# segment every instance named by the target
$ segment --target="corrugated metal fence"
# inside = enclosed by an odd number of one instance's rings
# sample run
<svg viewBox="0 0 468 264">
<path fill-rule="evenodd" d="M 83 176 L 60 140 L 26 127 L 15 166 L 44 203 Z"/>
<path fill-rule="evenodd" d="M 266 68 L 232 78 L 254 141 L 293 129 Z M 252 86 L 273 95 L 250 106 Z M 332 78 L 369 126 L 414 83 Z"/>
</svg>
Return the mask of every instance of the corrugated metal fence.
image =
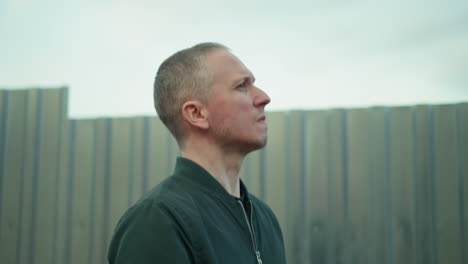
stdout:
<svg viewBox="0 0 468 264">
<path fill-rule="evenodd" d="M 468 264 L 468 103 L 448 105 L 422 105 L 407 107 L 379 107 L 359 109 L 337 109 L 317 111 L 268 112 L 269 142 L 265 149 L 249 155 L 241 173 L 250 190 L 269 203 L 278 216 L 284 232 L 289 263 L 375 263 Z M 115 225 L 122 213 L 146 191 L 171 173 L 178 150 L 174 141 L 156 117 L 106 118 L 87 120 L 69 120 L 67 116 L 67 89 L 0 90 L 0 263 L 105 263 L 106 250 Z"/>
</svg>

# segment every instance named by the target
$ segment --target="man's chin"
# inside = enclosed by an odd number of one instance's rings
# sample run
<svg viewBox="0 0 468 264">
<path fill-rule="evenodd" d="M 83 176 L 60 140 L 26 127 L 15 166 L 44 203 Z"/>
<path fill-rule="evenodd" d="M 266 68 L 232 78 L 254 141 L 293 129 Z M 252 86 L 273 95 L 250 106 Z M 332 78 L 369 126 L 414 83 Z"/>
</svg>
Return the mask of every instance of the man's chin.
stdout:
<svg viewBox="0 0 468 264">
<path fill-rule="evenodd" d="M 256 151 L 257 150 L 261 149 L 265 147 L 267 142 L 267 137 L 264 138 L 254 142 L 251 142 L 249 145 L 248 152 Z"/>
<path fill-rule="evenodd" d="M 262 148 L 266 146 L 268 139 L 268 138 L 266 135 L 265 138 L 263 140 L 260 148 Z"/>
</svg>

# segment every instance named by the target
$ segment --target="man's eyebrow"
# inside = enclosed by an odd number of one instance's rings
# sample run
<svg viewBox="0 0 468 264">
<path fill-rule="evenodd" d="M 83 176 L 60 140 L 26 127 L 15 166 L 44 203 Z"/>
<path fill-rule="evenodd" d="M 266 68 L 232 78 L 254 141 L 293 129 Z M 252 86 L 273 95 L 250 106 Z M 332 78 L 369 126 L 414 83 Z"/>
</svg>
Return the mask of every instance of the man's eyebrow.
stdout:
<svg viewBox="0 0 468 264">
<path fill-rule="evenodd" d="M 254 80 L 256 80 L 254 75 L 252 74 L 250 74 L 245 76 L 244 75 L 243 80 L 250 80 L 252 84 L 253 83 L 256 81 Z"/>
<path fill-rule="evenodd" d="M 238 78 L 237 78 L 232 82 L 235 84 L 240 82 L 251 81 L 253 84 L 255 81 L 255 77 L 252 75 L 246 75 L 242 76 Z"/>
</svg>

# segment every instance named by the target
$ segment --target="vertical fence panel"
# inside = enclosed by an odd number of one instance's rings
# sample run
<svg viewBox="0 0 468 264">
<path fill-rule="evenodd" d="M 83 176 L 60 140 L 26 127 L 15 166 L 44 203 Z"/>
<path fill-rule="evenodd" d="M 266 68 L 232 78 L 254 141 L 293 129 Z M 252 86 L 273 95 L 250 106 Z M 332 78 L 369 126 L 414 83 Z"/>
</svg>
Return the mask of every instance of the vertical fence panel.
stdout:
<svg viewBox="0 0 468 264">
<path fill-rule="evenodd" d="M 92 251 L 92 263 L 107 263 L 107 259 L 106 256 L 108 244 L 105 243 L 108 236 L 108 231 L 110 224 L 108 216 L 109 212 L 108 203 L 108 196 L 107 186 L 109 185 L 108 178 L 110 162 L 111 140 L 111 119 L 99 119 L 95 121 L 95 151 L 96 155 L 95 176 L 95 195 L 94 222 L 93 220 L 95 233 L 93 234 L 93 238 L 95 246 Z"/>
<path fill-rule="evenodd" d="M 147 122 L 149 122 L 148 127 L 148 142 L 149 150 L 147 150 L 147 163 L 148 171 L 147 178 L 148 178 L 145 189 L 146 191 L 155 187 L 160 182 L 167 177 L 172 174 L 173 170 L 172 163 L 173 155 L 171 146 L 172 142 L 172 137 L 165 127 L 162 122 L 155 117 L 151 117 Z"/>
<path fill-rule="evenodd" d="M 8 91 L 0 90 L 0 200 L 2 202 L 3 192 L 3 185 L 5 160 L 5 156 L 6 130 L 6 125 L 8 109 Z M 1 235 L 2 217 L 2 203 L 0 202 L 0 241 L 2 241 Z M 4 253 L 0 252 L 0 255 Z"/>
<path fill-rule="evenodd" d="M 302 263 L 306 262 L 307 253 L 304 247 L 304 243 L 305 239 L 303 231 L 305 228 L 305 222 L 304 191 L 305 187 L 304 182 L 304 160 L 305 158 L 303 141 L 304 143 L 303 125 L 304 127 L 304 116 L 302 112 L 298 111 L 293 111 L 289 113 L 285 128 L 289 142 L 286 151 L 288 154 L 286 158 L 287 162 L 287 171 L 289 178 L 286 186 L 289 199 L 288 200 L 288 215 L 289 217 L 287 226 L 290 230 L 288 241 L 288 249 L 287 247 L 289 257 L 288 262 L 293 263 Z"/>
<path fill-rule="evenodd" d="M 287 214 L 287 208 L 289 205 L 287 201 L 286 182 L 289 174 L 286 170 L 285 151 L 288 141 L 286 137 L 285 124 L 285 114 L 281 112 L 272 112 L 267 113 L 268 131 L 268 142 L 265 151 L 265 201 L 269 204 L 276 215 L 283 232 L 284 240 L 289 236 L 290 229 L 287 228 L 287 220 L 289 217 Z M 287 257 L 289 260 L 289 255 Z"/>
<path fill-rule="evenodd" d="M 458 154 L 459 162 L 458 160 L 459 167 L 458 171 L 459 175 L 458 179 L 459 185 L 459 199 L 461 235 L 462 236 L 461 243 L 462 255 L 464 264 L 468 264 L 468 254 L 467 250 L 463 250 L 468 247 L 468 103 L 457 104 L 457 122 Z"/>
<path fill-rule="evenodd" d="M 35 263 L 36 257 L 37 229 L 38 231 L 37 223 L 38 191 L 40 168 L 41 138 L 41 123 L 43 120 L 42 110 L 43 111 L 44 90 L 38 90 L 35 100 L 35 105 L 34 109 L 29 108 L 28 111 L 31 110 L 32 114 L 27 114 L 33 116 L 34 116 L 34 133 L 31 137 L 31 141 L 33 145 L 32 159 L 31 164 L 31 170 L 25 173 L 25 180 L 29 181 L 25 185 L 24 192 L 30 192 L 30 196 L 24 203 L 28 206 L 29 216 L 26 221 L 26 222 L 30 229 L 29 235 L 27 238 L 27 255 L 26 263 Z"/>
<path fill-rule="evenodd" d="M 434 106 L 434 149 L 435 147 L 434 164 L 435 168 L 434 175 L 436 186 L 436 197 L 435 204 L 438 216 L 437 223 L 438 253 L 438 259 L 439 263 L 445 263 L 462 264 L 461 232 L 459 207 L 458 170 L 458 152 L 457 148 L 459 143 L 456 136 L 456 108 L 452 105 Z"/>
<path fill-rule="evenodd" d="M 164 127 L 164 129 L 168 138 L 167 140 L 168 146 L 168 160 L 166 168 L 166 174 L 165 178 L 173 173 L 175 167 L 176 159 L 177 157 L 181 155 L 178 145 L 174 137 L 168 132 L 167 128 Z M 162 123 L 161 121 L 158 122 Z"/>
<path fill-rule="evenodd" d="M 129 162 L 131 157 L 129 155 L 131 127 L 131 123 L 129 119 L 114 119 L 112 122 L 112 129 L 111 144 L 112 148 L 110 160 L 110 194 L 109 198 L 110 212 L 108 235 L 106 243 L 108 246 L 114 229 L 118 221 L 128 207 L 128 198 L 129 192 L 128 188 L 129 168 Z"/>
<path fill-rule="evenodd" d="M 304 248 L 309 255 L 307 259 L 307 263 L 325 263 L 329 262 L 328 255 L 330 244 L 330 233 L 331 227 L 329 221 L 329 187 L 328 176 L 327 155 L 328 151 L 327 140 L 328 135 L 327 130 L 327 117 L 325 111 L 313 111 L 306 113 L 305 141 L 303 142 L 305 147 L 305 186 L 306 190 L 305 195 L 305 212 L 306 230 L 304 230 L 306 247 Z"/>
<path fill-rule="evenodd" d="M 64 216 L 65 228 L 63 233 L 64 245 L 63 260 L 60 260 L 65 263 L 69 263 L 72 261 L 73 241 L 73 200 L 74 187 L 75 175 L 76 159 L 76 155 L 77 141 L 76 143 L 77 121 L 72 119 L 68 128 L 68 146 L 67 150 L 68 154 L 68 161 L 65 172 L 64 176 L 64 188 L 66 191 L 64 195 Z"/>
<path fill-rule="evenodd" d="M 67 222 L 67 216 L 68 210 L 67 205 L 69 177 L 68 178 L 69 168 L 68 169 L 69 161 L 69 153 L 70 151 L 69 138 L 70 121 L 66 120 L 62 125 L 61 132 L 59 159 L 58 157 L 57 161 L 59 165 L 58 175 L 56 175 L 56 184 L 57 188 L 56 193 L 56 200 L 54 203 L 54 224 L 55 228 L 54 235 L 55 246 L 52 255 L 52 264 L 64 263 L 65 259 L 66 235 L 69 229 Z"/>
<path fill-rule="evenodd" d="M 19 263 L 31 263 L 33 258 L 33 245 L 34 239 L 32 238 L 33 230 L 33 226 L 31 222 L 33 218 L 33 202 L 35 198 L 33 197 L 34 183 L 34 177 L 37 173 L 38 169 L 39 136 L 39 121 L 41 104 L 40 99 L 41 90 L 34 89 L 27 92 L 26 112 L 24 117 L 26 133 L 24 139 L 25 145 L 23 163 L 23 169 L 20 177 L 22 181 L 21 196 L 21 214 L 19 220 L 21 224 L 18 234 L 18 242 L 17 258 Z"/>
<path fill-rule="evenodd" d="M 61 127 L 65 119 L 65 115 L 63 89 L 48 89 L 42 91 L 42 100 L 40 122 L 39 149 L 40 147 L 39 156 L 35 158 L 39 160 L 38 173 L 36 177 L 36 186 L 34 186 L 37 198 L 34 205 L 34 211 L 36 220 L 35 225 L 31 227 L 36 230 L 33 237 L 30 239 L 35 239 L 34 258 L 35 263 L 48 263 L 52 262 L 52 250 L 54 242 L 52 234 L 56 228 L 53 224 L 54 216 L 54 207 L 55 193 L 57 189 L 56 182 L 58 153 L 60 150 L 60 141 Z"/>
<path fill-rule="evenodd" d="M 133 120 L 132 129 L 132 138 L 131 153 L 132 157 L 131 172 L 130 172 L 132 180 L 131 185 L 132 190 L 129 196 L 129 202 L 128 206 L 130 206 L 139 200 L 143 193 L 143 187 L 142 189 L 143 179 L 143 171 L 144 173 L 143 164 L 144 154 L 143 152 L 145 148 L 144 144 L 145 144 L 143 135 L 144 127 L 144 117 L 138 117 Z"/>
<path fill-rule="evenodd" d="M 1 168 L 3 177 L 0 193 L 1 194 L 0 205 L 0 257 L 4 263 L 14 263 L 17 258 L 17 250 L 20 250 L 19 245 L 18 234 L 20 231 L 21 210 L 22 188 L 23 160 L 25 147 L 24 136 L 26 130 L 24 121 L 26 108 L 27 91 L 8 91 L 9 102 L 6 110 L 5 135 L 6 141 L 4 147 L 4 152 L 5 158 Z"/>
<path fill-rule="evenodd" d="M 342 110 L 335 109 L 327 111 L 327 122 L 326 127 L 328 136 L 327 139 L 327 166 L 329 190 L 328 202 L 330 205 L 329 217 L 330 233 L 330 247 L 327 253 L 329 259 L 328 264 L 333 264 L 337 263 L 344 264 L 349 262 L 345 254 L 345 247 L 348 247 L 346 232 L 347 206 L 347 186 L 346 182 L 347 172 L 347 168 L 345 162 L 347 153 L 345 141 L 346 131 L 345 121 L 346 119 L 345 112 Z"/>
<path fill-rule="evenodd" d="M 63 244 L 60 244 L 61 222 L 60 208 L 63 196 L 62 187 L 65 182 L 64 174 L 62 174 L 62 169 L 63 161 L 68 162 L 68 122 L 68 88 L 61 88 L 59 99 L 60 104 L 59 109 L 60 114 L 58 117 L 60 121 L 57 124 L 56 142 L 57 146 L 55 149 L 55 164 L 54 168 L 55 170 L 53 182 L 55 189 L 53 190 L 52 220 L 51 224 L 53 228 L 52 234 L 48 234 L 52 237 L 52 248 L 50 252 L 51 258 L 49 263 L 56 264 L 54 263 L 59 263 L 58 258 L 59 250 L 62 250 Z"/>
<path fill-rule="evenodd" d="M 386 173 L 387 169 L 386 158 L 386 131 L 387 125 L 386 120 L 387 112 L 387 108 L 379 107 L 370 108 L 369 117 L 369 164 L 368 164 L 370 176 L 368 185 L 370 192 L 370 198 L 368 202 L 370 212 L 369 229 L 370 235 L 369 239 L 371 243 L 369 246 L 369 263 L 384 263 L 389 264 L 388 259 L 386 242 L 389 235 L 386 231 L 388 220 L 386 217 L 386 202 L 385 195 L 386 189 Z"/>
<path fill-rule="evenodd" d="M 459 180 L 460 214 L 460 222 L 462 238 L 461 249 L 462 247 L 463 260 L 463 264 L 468 264 L 468 252 L 465 250 L 468 246 L 468 135 L 468 103 L 457 104 L 457 111 L 458 133 L 457 137 L 458 145 L 458 152 Z"/>
<path fill-rule="evenodd" d="M 369 113 L 367 109 L 355 109 L 349 110 L 348 127 L 348 137 L 349 181 L 349 201 L 350 239 L 349 244 L 351 263 L 368 263 L 369 253 L 367 249 L 371 243 L 369 240 L 369 227 L 370 215 L 368 202 L 371 197 L 368 183 L 370 179 L 369 166 L 368 168 L 369 158 L 369 134 L 368 130 L 369 122 Z"/>
<path fill-rule="evenodd" d="M 261 173 L 260 168 L 261 163 L 260 157 L 261 159 L 260 151 L 256 151 L 249 154 L 244 161 L 242 167 L 241 176 L 243 180 L 247 186 L 249 191 L 256 196 L 260 197 L 261 182 L 259 181 L 261 180 L 260 173 Z"/>
<path fill-rule="evenodd" d="M 87 248 L 88 252 L 87 263 L 97 263 L 95 258 L 96 254 L 96 248 L 98 248 L 101 242 L 95 240 L 96 234 L 100 233 L 95 231 L 99 230 L 99 222 L 96 218 L 97 211 L 96 209 L 100 204 L 96 202 L 99 200 L 99 195 L 103 189 L 98 189 L 98 177 L 97 173 L 98 163 L 98 148 L 99 144 L 97 143 L 98 129 L 98 122 L 95 120 L 86 120 L 87 124 L 86 126 L 90 128 L 91 131 L 87 131 L 89 137 L 90 143 L 89 150 L 92 152 L 89 154 L 92 161 L 90 165 L 91 167 L 90 184 L 88 192 L 90 194 L 89 205 L 88 228 L 88 237 Z"/>
<path fill-rule="evenodd" d="M 432 176 L 432 162 L 431 157 L 433 152 L 431 134 L 432 134 L 431 115 L 428 106 L 416 106 L 414 110 L 413 117 L 414 158 L 415 180 L 414 184 L 415 214 L 415 220 L 418 224 L 415 231 L 416 259 L 416 263 L 423 264 L 435 264 L 435 254 L 436 250 L 435 246 L 434 225 L 433 199 L 432 190 L 433 185 Z"/>
<path fill-rule="evenodd" d="M 71 169 L 70 173 L 71 181 L 70 191 L 68 194 L 70 198 L 71 214 L 70 224 L 71 234 L 70 238 L 72 247 L 69 263 L 89 263 L 90 255 L 90 249 L 89 244 L 91 235 L 90 230 L 93 219 L 90 218 L 91 211 L 90 206 L 96 201 L 92 201 L 93 195 L 92 191 L 94 160 L 94 126 L 95 122 L 92 120 L 76 120 L 73 128 L 75 131 L 71 132 L 74 134 L 73 141 L 74 151 Z"/>
<path fill-rule="evenodd" d="M 391 211 L 392 219 L 391 221 L 393 237 L 393 243 L 392 247 L 394 251 L 392 259 L 396 263 L 415 263 L 415 248 L 414 231 L 415 227 L 414 214 L 414 202 L 413 195 L 414 183 L 413 150 L 412 109 L 408 107 L 397 107 L 391 109 L 389 115 L 389 137 L 390 147 L 389 151 L 390 155 L 391 181 Z"/>
</svg>

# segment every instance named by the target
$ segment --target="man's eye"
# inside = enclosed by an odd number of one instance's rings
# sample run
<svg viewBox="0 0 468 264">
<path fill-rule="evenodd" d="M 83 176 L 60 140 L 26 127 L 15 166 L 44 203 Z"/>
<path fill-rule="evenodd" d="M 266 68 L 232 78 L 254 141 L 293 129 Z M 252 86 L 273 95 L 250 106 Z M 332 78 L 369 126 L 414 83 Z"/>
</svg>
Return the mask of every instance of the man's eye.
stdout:
<svg viewBox="0 0 468 264">
<path fill-rule="evenodd" d="M 246 82 L 244 82 L 240 84 L 235 88 L 240 89 L 246 89 L 247 87 L 247 86 Z"/>
</svg>

